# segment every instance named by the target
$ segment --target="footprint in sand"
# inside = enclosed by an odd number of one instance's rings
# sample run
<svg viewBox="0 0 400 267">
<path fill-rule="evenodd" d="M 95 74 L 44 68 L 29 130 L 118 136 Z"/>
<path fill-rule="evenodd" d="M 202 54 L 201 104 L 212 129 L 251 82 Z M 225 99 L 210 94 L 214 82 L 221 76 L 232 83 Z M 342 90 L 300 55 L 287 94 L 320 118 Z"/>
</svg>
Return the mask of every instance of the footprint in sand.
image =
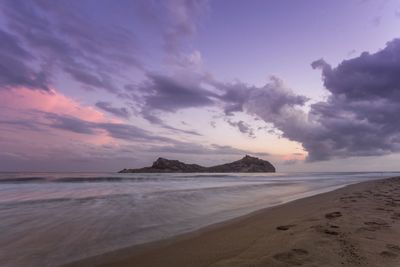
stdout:
<svg viewBox="0 0 400 267">
<path fill-rule="evenodd" d="M 400 253 L 400 246 L 393 244 L 386 244 L 386 248 L 393 252 L 397 252 Z"/>
<path fill-rule="evenodd" d="M 364 231 L 373 232 L 377 231 L 381 228 L 378 226 L 370 226 L 366 227 L 361 227 L 356 230 L 356 232 L 366 232 Z"/>
<path fill-rule="evenodd" d="M 365 225 L 370 226 L 380 226 L 384 227 L 390 225 L 387 222 L 381 219 L 375 219 L 370 221 L 364 222 Z"/>
<path fill-rule="evenodd" d="M 395 212 L 391 217 L 391 219 L 396 220 L 400 220 L 400 213 L 399 212 Z"/>
<path fill-rule="evenodd" d="M 337 211 L 335 212 L 333 212 L 325 214 L 325 218 L 330 219 L 332 219 L 337 218 L 342 216 L 342 213 Z"/>
<path fill-rule="evenodd" d="M 388 258 L 395 258 L 399 256 L 397 254 L 390 251 L 383 251 L 379 254 L 382 256 Z"/>
<path fill-rule="evenodd" d="M 331 230 L 327 229 L 323 231 L 325 232 L 323 233 L 330 235 L 335 235 L 335 236 L 340 234 L 336 231 Z"/>
<path fill-rule="evenodd" d="M 388 223 L 385 221 L 381 219 L 375 219 L 375 220 L 364 222 L 364 223 L 366 226 L 358 228 L 357 231 L 357 232 L 361 232 L 365 231 L 374 232 L 380 230 L 384 228 L 390 227 Z"/>
<path fill-rule="evenodd" d="M 277 230 L 285 231 L 297 225 L 293 224 L 290 224 L 292 225 L 284 225 L 276 227 Z"/>
<path fill-rule="evenodd" d="M 308 251 L 303 249 L 296 248 L 289 251 L 276 254 L 273 257 L 274 259 L 279 261 L 285 263 L 293 265 L 303 265 L 308 259 L 309 253 Z"/>
<path fill-rule="evenodd" d="M 338 229 L 339 227 L 340 226 L 332 225 L 325 225 L 327 226 L 319 225 L 314 225 L 310 227 L 320 233 L 324 233 L 328 235 L 334 236 L 338 236 L 340 233 L 337 231 L 331 229 Z M 327 228 L 328 227 L 330 228 Z"/>
<path fill-rule="evenodd" d="M 396 202 L 386 201 L 386 205 L 385 203 L 386 206 L 395 207 L 396 207 L 400 205 L 395 203 Z"/>
</svg>

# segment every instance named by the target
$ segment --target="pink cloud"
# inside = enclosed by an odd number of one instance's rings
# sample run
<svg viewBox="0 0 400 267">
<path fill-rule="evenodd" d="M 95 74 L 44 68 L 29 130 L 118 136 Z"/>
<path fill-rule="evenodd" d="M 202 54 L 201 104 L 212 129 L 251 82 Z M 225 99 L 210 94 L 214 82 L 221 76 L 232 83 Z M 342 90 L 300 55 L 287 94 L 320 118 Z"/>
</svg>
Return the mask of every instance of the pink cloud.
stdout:
<svg viewBox="0 0 400 267">
<path fill-rule="evenodd" d="M 120 141 L 111 137 L 104 131 L 100 130 L 94 135 L 88 135 L 69 132 L 62 130 L 45 127 L 47 120 L 42 114 L 35 111 L 71 116 L 83 120 L 91 122 L 108 122 L 117 123 L 122 122 L 118 119 L 112 118 L 92 106 L 82 104 L 75 100 L 66 96 L 54 89 L 49 93 L 23 88 L 15 88 L 11 90 L 0 90 L 0 111 L 2 115 L 4 123 L 0 124 L 0 146 L 18 155 L 26 154 L 27 150 L 35 150 L 35 157 L 45 157 L 50 155 L 53 150 L 62 151 L 70 150 L 73 146 L 77 153 L 86 153 L 88 146 L 95 147 L 99 147 L 103 145 L 119 146 Z M 42 131 L 38 131 L 28 127 L 39 127 Z"/>
<path fill-rule="evenodd" d="M 94 122 L 105 122 L 116 121 L 106 118 L 105 114 L 101 112 L 93 107 L 83 105 L 73 99 L 68 97 L 53 89 L 50 93 L 27 89 L 25 88 L 19 88 L 17 89 L 0 91 L 0 104 L 2 109 L 17 110 L 20 112 L 23 110 L 36 110 L 59 114 L 64 114 L 76 117 L 83 120 Z"/>
</svg>

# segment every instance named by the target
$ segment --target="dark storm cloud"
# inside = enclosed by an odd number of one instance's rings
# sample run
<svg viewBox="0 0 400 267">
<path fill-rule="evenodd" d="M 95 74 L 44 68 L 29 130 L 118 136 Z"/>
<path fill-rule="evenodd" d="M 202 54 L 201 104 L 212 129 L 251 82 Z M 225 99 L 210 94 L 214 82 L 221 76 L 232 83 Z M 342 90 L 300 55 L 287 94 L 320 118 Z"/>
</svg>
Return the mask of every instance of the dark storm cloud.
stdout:
<svg viewBox="0 0 400 267">
<path fill-rule="evenodd" d="M 309 100 L 306 97 L 294 94 L 291 90 L 284 88 L 283 83 L 279 78 L 272 76 L 270 82 L 261 87 L 251 86 L 239 82 L 232 84 L 213 83 L 218 88 L 225 92 L 220 96 L 220 100 L 223 102 L 225 114 L 231 115 L 236 112 L 247 110 L 250 102 L 262 102 L 270 115 L 272 117 L 281 113 L 287 108 L 298 106 L 302 106 Z"/>
<path fill-rule="evenodd" d="M 298 129 L 299 124 L 304 123 L 305 115 L 302 111 L 298 112 L 294 107 L 303 106 L 308 101 L 307 97 L 294 94 L 291 90 L 285 88 L 282 81 L 276 77 L 271 77 L 271 81 L 262 87 L 250 86 L 239 82 L 233 83 L 221 83 L 207 76 L 199 76 L 193 79 L 179 79 L 175 77 L 165 76 L 152 74 L 148 76 L 148 80 L 138 88 L 142 93 L 143 104 L 140 112 L 143 118 L 154 124 L 164 125 L 164 123 L 160 118 L 160 113 L 164 112 L 168 112 L 172 113 L 182 109 L 191 108 L 199 108 L 208 106 L 213 107 L 219 107 L 223 109 L 229 123 L 240 131 L 253 137 L 254 133 L 248 124 L 243 121 L 235 122 L 228 118 L 236 112 L 246 112 L 250 114 L 258 116 L 271 123 L 288 131 L 292 131 L 292 129 Z"/>
<path fill-rule="evenodd" d="M 161 126 L 167 129 L 180 131 L 186 133 L 199 135 L 193 131 L 190 133 L 186 130 L 179 129 L 166 125 L 162 118 L 164 113 L 173 113 L 183 109 L 194 108 L 200 108 L 208 106 L 215 106 L 216 100 L 219 96 L 215 93 L 206 89 L 202 85 L 203 77 L 189 73 L 185 76 L 169 76 L 152 73 L 147 73 L 145 81 L 138 85 L 129 84 L 125 86 L 127 93 L 127 98 L 134 102 L 138 107 L 138 114 L 151 123 Z"/>
<path fill-rule="evenodd" d="M 216 95 L 200 87 L 199 84 L 185 84 L 170 77 L 154 74 L 148 74 L 148 81 L 143 85 L 141 89 L 145 95 L 144 98 L 145 105 L 144 110 L 159 110 L 171 112 L 186 108 L 197 107 L 201 107 L 213 105 L 212 97 Z"/>
<path fill-rule="evenodd" d="M 212 84 L 223 92 L 219 97 L 219 103 L 222 107 L 228 119 L 233 116 L 235 112 L 244 112 L 257 118 L 260 118 L 282 132 L 282 136 L 292 140 L 298 139 L 301 134 L 302 138 L 306 136 L 305 132 L 310 128 L 307 121 L 307 115 L 301 108 L 308 100 L 306 96 L 297 95 L 292 91 L 284 86 L 283 82 L 278 77 L 271 77 L 270 82 L 261 87 L 251 86 L 239 82 L 232 84 L 226 84 L 215 82 Z M 242 132 L 247 133 L 251 136 L 255 136 L 251 128 L 250 130 L 244 123 L 235 123 L 235 126 Z"/>
<path fill-rule="evenodd" d="M 28 63 L 33 61 L 34 57 L 26 50 L 22 46 L 18 37 L 0 29 L 0 88 L 8 88 L 21 86 L 33 89 L 48 91 L 48 78 L 46 72 L 43 70 L 36 70 L 29 65 Z"/>
<path fill-rule="evenodd" d="M 238 82 L 239 83 L 231 84 L 214 83 L 215 86 L 223 90 L 223 94 L 220 98 L 224 104 L 224 111 L 226 115 L 233 115 L 234 112 L 239 112 L 243 111 L 243 105 L 248 99 L 250 92 L 254 88 Z"/>
<path fill-rule="evenodd" d="M 119 108 L 113 107 L 111 103 L 104 101 L 100 101 L 96 103 L 96 105 L 97 107 L 110 113 L 116 116 L 124 118 L 129 118 L 130 116 L 130 115 L 129 111 L 125 108 Z"/>
<path fill-rule="evenodd" d="M 241 108 L 247 113 L 257 117 L 272 125 L 281 132 L 281 136 L 292 140 L 307 139 L 308 132 L 315 126 L 307 120 L 307 115 L 302 108 L 308 100 L 306 96 L 297 95 L 291 90 L 285 87 L 285 86 L 281 80 L 272 76 L 270 82 L 261 87 L 254 87 L 248 90 L 246 97 L 246 101 L 241 104 Z"/>
<path fill-rule="evenodd" d="M 334 69 L 323 60 L 319 60 L 312 63 L 313 68 L 321 68 L 325 87 L 334 95 L 342 95 L 351 100 L 368 100 L 394 98 L 399 101 L 400 97 L 400 93 L 399 89 L 400 77 L 398 74 L 400 70 L 400 39 L 396 39 L 386 44 L 386 48 L 374 54 L 370 54 L 367 52 L 362 53 L 359 57 L 343 61 Z"/>
<path fill-rule="evenodd" d="M 182 133 L 191 135 L 202 136 L 197 131 L 182 129 L 171 126 L 166 123 L 161 118 L 164 112 L 174 112 L 181 109 L 192 107 L 198 107 L 200 102 L 194 101 L 189 97 L 201 93 L 194 91 L 189 87 L 184 86 L 170 77 L 157 75 L 149 75 L 150 78 L 140 86 L 126 85 L 129 91 L 128 98 L 140 106 L 140 111 L 136 113 L 149 122 L 171 131 L 178 133 Z M 188 102 L 184 102 L 185 98 L 187 98 Z M 176 102 L 178 98 L 182 102 Z M 204 101 L 208 102 L 207 96 Z"/>
<path fill-rule="evenodd" d="M 309 160 L 322 160 L 337 157 L 382 155 L 400 151 L 400 123 L 398 115 L 400 111 L 399 101 L 400 97 L 400 39 L 395 39 L 387 44 L 385 48 L 373 54 L 365 52 L 358 57 L 344 61 L 335 68 L 333 68 L 323 60 L 319 60 L 312 63 L 312 67 L 321 69 L 325 86 L 331 94 L 326 102 L 320 102 L 311 106 L 310 117 L 318 126 L 314 131 L 309 133 L 309 138 L 300 140 L 305 148 L 309 153 Z"/>
<path fill-rule="evenodd" d="M 334 68 L 321 59 L 312 63 L 312 67 L 321 69 L 325 87 L 330 93 L 328 99 L 311 105 L 308 114 L 301 108 L 308 101 L 306 97 L 297 95 L 283 85 L 282 81 L 273 76 L 269 83 L 262 87 L 249 86 L 241 83 L 231 84 L 212 83 L 223 92 L 218 98 L 227 116 L 232 116 L 236 112 L 244 112 L 258 117 L 271 124 L 281 132 L 281 136 L 300 143 L 308 152 L 308 161 L 315 161 L 356 156 L 364 156 L 383 155 L 400 151 L 400 107 L 399 103 L 400 99 L 400 38 L 388 43 L 384 49 L 376 53 L 372 54 L 365 52 L 358 57 L 344 61 Z M 246 128 L 242 127 L 241 132 L 247 132 Z"/>
<path fill-rule="evenodd" d="M 321 59 L 312 63 L 312 67 L 321 69 L 325 87 L 330 93 L 328 99 L 311 105 L 308 114 L 302 108 L 308 99 L 306 97 L 297 95 L 283 85 L 282 81 L 273 77 L 269 83 L 262 87 L 248 86 L 240 83 L 232 84 L 225 84 L 213 83 L 224 92 L 218 97 L 227 116 L 231 116 L 236 112 L 244 112 L 258 117 L 271 124 L 281 132 L 281 136 L 300 143 L 308 152 L 308 161 L 315 161 L 356 156 L 364 156 L 383 155 L 400 151 L 400 107 L 399 103 L 400 99 L 400 38 L 388 43 L 384 49 L 373 54 L 365 52 L 358 57 L 344 61 L 334 68 Z M 241 132 L 247 132 L 244 127 Z"/>
<path fill-rule="evenodd" d="M 143 94 L 143 102 L 142 111 L 143 117 L 152 122 L 157 122 L 158 118 L 153 115 L 153 111 L 157 111 L 175 112 L 182 109 L 203 107 L 210 106 L 220 106 L 224 109 L 225 114 L 229 116 L 236 112 L 244 111 L 251 101 L 262 101 L 272 116 L 282 112 L 286 107 L 302 106 L 309 100 L 306 97 L 294 94 L 291 90 L 284 88 L 281 80 L 275 77 L 271 77 L 271 82 L 261 87 L 250 86 L 239 82 L 235 83 L 223 83 L 210 79 L 206 76 L 200 76 L 192 80 L 154 74 L 148 74 L 148 80 L 138 88 Z M 206 89 L 206 85 L 213 89 Z"/>
<path fill-rule="evenodd" d="M 128 66 L 140 67 L 140 63 L 135 57 L 137 46 L 132 33 L 115 25 L 111 27 L 105 23 L 93 20 L 90 13 L 79 2 L 49 1 L 41 1 L 5 0 L 0 3 L 7 27 L 7 31 L 11 31 L 18 36 L 34 55 L 38 65 L 45 66 L 47 71 L 53 72 L 60 70 L 68 74 L 79 83 L 92 88 L 101 88 L 113 92 L 118 91 L 110 74 L 117 75 L 120 70 Z M 20 64 L 25 64 L 27 59 L 21 59 Z"/>
</svg>

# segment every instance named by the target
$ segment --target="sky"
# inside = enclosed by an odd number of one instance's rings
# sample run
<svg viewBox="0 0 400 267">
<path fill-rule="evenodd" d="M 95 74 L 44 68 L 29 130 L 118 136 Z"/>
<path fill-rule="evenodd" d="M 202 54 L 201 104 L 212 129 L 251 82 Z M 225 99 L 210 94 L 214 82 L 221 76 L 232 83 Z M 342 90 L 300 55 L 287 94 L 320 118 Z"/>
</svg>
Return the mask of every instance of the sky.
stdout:
<svg viewBox="0 0 400 267">
<path fill-rule="evenodd" d="M 400 0 L 305 0 L 299 1 L 245 0 L 133 0 L 86 0 L 82 1 L 36 0 L 0 0 L 0 171 L 116 171 L 123 168 L 148 166 L 159 156 L 208 166 L 236 160 L 247 154 L 271 161 L 280 171 L 394 171 L 400 170 L 400 39 Z"/>
</svg>

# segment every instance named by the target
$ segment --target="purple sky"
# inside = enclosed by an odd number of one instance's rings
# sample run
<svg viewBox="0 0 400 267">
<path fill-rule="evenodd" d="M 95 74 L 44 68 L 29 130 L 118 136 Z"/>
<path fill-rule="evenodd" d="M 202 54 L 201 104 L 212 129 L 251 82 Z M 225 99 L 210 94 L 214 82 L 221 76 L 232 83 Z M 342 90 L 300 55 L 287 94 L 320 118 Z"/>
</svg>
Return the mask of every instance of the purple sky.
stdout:
<svg viewBox="0 0 400 267">
<path fill-rule="evenodd" d="M 87 0 L 83 1 L 29 0 L 0 0 L 0 171 L 114 171 L 122 168 L 148 165 L 159 156 L 207 165 L 231 161 L 249 154 L 269 160 L 281 171 L 371 171 L 399 170 L 400 150 L 400 75 L 400 1 L 391 0 L 285 1 L 233 1 L 179 0 L 155 1 L 146 0 L 130 1 Z"/>
</svg>

